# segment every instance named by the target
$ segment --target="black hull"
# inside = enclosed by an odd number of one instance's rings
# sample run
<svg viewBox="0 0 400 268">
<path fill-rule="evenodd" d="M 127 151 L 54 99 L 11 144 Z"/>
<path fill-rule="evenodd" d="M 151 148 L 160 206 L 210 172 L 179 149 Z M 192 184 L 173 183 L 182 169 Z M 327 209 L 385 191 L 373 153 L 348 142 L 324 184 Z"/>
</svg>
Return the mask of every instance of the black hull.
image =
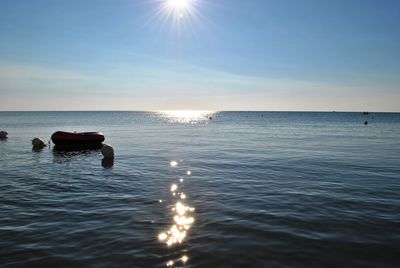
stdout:
<svg viewBox="0 0 400 268">
<path fill-rule="evenodd" d="M 63 140 L 54 139 L 52 140 L 55 145 L 64 146 L 92 146 L 101 145 L 102 143 L 103 142 L 95 141 L 85 141 L 73 140 L 75 141 Z"/>
<path fill-rule="evenodd" d="M 56 144 L 53 148 L 54 151 L 66 152 L 71 151 L 94 150 L 97 150 L 102 148 L 103 144 L 101 143 L 83 144 L 79 144 L 73 143 L 75 144 Z"/>
<path fill-rule="evenodd" d="M 52 140 L 55 145 L 64 146 L 97 146 L 101 145 L 105 138 L 103 134 L 99 132 L 86 132 L 78 133 L 74 132 L 74 133 L 70 132 L 58 131 L 54 133 L 53 133 L 51 137 Z"/>
</svg>

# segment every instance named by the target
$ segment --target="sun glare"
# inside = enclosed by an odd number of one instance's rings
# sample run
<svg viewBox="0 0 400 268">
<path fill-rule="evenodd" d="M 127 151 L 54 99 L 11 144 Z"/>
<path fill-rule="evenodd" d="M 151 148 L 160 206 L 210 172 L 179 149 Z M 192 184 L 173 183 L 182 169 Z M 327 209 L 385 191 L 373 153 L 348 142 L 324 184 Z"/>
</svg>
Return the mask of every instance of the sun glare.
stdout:
<svg viewBox="0 0 400 268">
<path fill-rule="evenodd" d="M 169 7 L 177 10 L 181 11 L 189 7 L 189 0 L 168 0 L 168 3 Z"/>
<path fill-rule="evenodd" d="M 166 0 L 165 3 L 165 11 L 168 16 L 172 16 L 175 20 L 179 20 L 188 15 L 193 15 L 195 2 L 194 4 L 193 0 Z"/>
<path fill-rule="evenodd" d="M 198 38 L 199 30 L 209 28 L 201 25 L 210 22 L 204 14 L 206 12 L 207 0 L 156 0 L 148 1 L 142 0 L 145 2 L 159 2 L 159 5 L 155 5 L 153 10 L 149 17 L 145 18 L 141 27 L 154 26 L 158 27 L 160 32 L 165 30 L 166 26 L 170 26 L 171 35 L 175 38 L 174 43 L 176 43 L 180 46 L 182 36 L 193 36 Z"/>
<path fill-rule="evenodd" d="M 193 124 L 204 123 L 208 123 L 213 117 L 214 112 L 208 111 L 200 111 L 192 110 L 194 111 L 186 110 L 178 110 L 176 111 L 160 111 L 159 114 L 160 117 L 163 118 L 172 123 L 188 123 Z"/>
</svg>

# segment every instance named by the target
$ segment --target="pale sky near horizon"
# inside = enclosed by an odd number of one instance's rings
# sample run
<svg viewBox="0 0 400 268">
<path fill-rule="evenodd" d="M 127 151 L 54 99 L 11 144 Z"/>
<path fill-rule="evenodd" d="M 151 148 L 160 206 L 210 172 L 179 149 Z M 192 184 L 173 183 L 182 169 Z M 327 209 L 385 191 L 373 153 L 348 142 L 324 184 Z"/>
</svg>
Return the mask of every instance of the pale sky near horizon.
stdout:
<svg viewBox="0 0 400 268">
<path fill-rule="evenodd" d="M 153 0 L 1 0 L 0 5 L 0 110 L 248 110 L 321 111 L 400 111 L 400 0 L 354 0 L 185 0 Z M 174 1 L 178 5 L 187 5 L 179 8 L 167 2 Z"/>
</svg>

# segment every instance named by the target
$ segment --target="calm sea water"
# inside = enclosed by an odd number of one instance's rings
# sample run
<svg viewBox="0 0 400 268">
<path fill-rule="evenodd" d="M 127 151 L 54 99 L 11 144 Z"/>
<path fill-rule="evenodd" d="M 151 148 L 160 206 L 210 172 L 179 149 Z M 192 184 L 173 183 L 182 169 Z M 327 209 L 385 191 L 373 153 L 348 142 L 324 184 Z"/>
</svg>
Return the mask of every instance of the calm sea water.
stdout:
<svg viewBox="0 0 400 268">
<path fill-rule="evenodd" d="M 1 112 L 0 128 L 9 131 L 9 139 L 0 141 L 0 267 L 332 267 L 400 267 L 400 114 L 373 113 L 366 115 L 359 113 L 219 112 L 213 113 L 79 112 Z M 116 155 L 113 165 L 103 162 L 100 150 L 63 152 L 54 151 L 52 147 L 37 151 L 32 150 L 31 139 L 38 136 L 47 141 L 56 130 L 75 131 L 101 131 L 106 135 L 106 143 L 113 145 Z"/>
</svg>

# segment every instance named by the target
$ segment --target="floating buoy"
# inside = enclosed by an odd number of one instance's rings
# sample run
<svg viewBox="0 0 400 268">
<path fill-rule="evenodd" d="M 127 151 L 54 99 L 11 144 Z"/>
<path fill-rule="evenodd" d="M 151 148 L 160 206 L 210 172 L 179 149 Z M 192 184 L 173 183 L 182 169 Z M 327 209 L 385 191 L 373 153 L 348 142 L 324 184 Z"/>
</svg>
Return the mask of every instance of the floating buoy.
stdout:
<svg viewBox="0 0 400 268">
<path fill-rule="evenodd" d="M 34 148 L 42 148 L 46 146 L 45 142 L 39 138 L 35 138 L 32 140 L 32 144 Z"/>
<path fill-rule="evenodd" d="M 112 168 L 114 164 L 114 159 L 112 158 L 103 158 L 102 161 L 102 166 L 107 169 Z"/>
<path fill-rule="evenodd" d="M 0 139 L 3 139 L 7 138 L 8 133 L 5 131 L 0 131 Z"/>
<path fill-rule="evenodd" d="M 364 121 L 364 125 L 368 125 L 368 121 L 366 121 L 368 120 Z"/>
<path fill-rule="evenodd" d="M 111 145 L 105 145 L 104 144 L 101 150 L 101 154 L 102 153 L 105 159 L 113 159 L 114 157 L 114 151 L 113 147 L 109 146 Z"/>
</svg>

